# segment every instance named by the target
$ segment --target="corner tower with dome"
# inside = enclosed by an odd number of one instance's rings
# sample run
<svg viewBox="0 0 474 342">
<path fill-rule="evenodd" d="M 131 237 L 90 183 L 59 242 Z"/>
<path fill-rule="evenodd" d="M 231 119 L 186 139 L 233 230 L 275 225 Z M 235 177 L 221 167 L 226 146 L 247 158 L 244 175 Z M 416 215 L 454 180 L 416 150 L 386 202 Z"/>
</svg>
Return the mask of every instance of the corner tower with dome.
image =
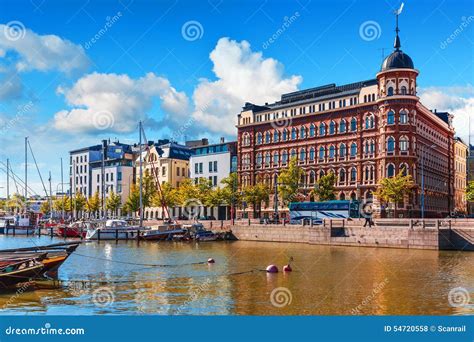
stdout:
<svg viewBox="0 0 474 342">
<path fill-rule="evenodd" d="M 336 174 L 336 198 L 374 202 L 375 217 L 393 216 L 394 209 L 381 204 L 375 196 L 375 192 L 382 179 L 403 172 L 411 175 L 416 183 L 414 192 L 397 205 L 397 214 L 407 217 L 440 217 L 448 215 L 453 209 L 454 184 L 453 167 L 454 132 L 451 114 L 428 109 L 421 103 L 417 93 L 417 78 L 420 72 L 415 68 L 412 58 L 401 50 L 397 12 L 394 51 L 384 59 L 376 78 L 342 85 L 330 84 L 282 95 L 281 100 L 274 103 L 261 105 L 246 103 L 238 117 L 238 174 L 240 188 L 263 182 L 275 189 L 275 178 L 281 170 L 287 167 L 291 158 L 296 158 L 304 173 L 301 180 L 300 197 L 305 200 L 314 200 L 310 193 L 320 177 L 328 173 Z M 259 212 L 269 217 L 274 213 L 273 194 L 272 200 L 259 211 L 245 210 L 238 211 L 238 216 L 251 216 Z M 284 217 L 288 209 L 279 201 L 279 214 Z"/>
</svg>

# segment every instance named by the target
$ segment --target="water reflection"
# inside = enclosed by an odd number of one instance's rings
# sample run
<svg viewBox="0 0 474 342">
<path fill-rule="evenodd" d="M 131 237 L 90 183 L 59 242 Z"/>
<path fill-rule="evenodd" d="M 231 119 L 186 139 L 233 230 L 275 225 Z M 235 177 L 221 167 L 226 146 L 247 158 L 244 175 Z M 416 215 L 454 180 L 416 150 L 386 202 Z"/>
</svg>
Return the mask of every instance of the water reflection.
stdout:
<svg viewBox="0 0 474 342">
<path fill-rule="evenodd" d="M 160 314 L 225 315 L 229 314 L 248 315 L 381 315 L 474 314 L 473 306 L 454 307 L 449 305 L 447 296 L 451 288 L 464 287 L 470 292 L 471 304 L 474 299 L 473 287 L 474 281 L 474 253 L 319 246 L 300 244 L 242 242 L 211 242 L 198 244 L 178 243 L 140 243 L 130 242 L 94 242 L 81 245 L 59 270 L 60 283 L 54 288 L 46 288 L 24 293 L 0 295 L 0 306 L 5 314 L 43 313 L 60 315 L 79 314 Z M 51 243 L 50 238 L 0 237 L 0 248 L 6 248 Z M 280 267 L 287 263 L 290 257 L 294 257 L 292 273 L 268 274 L 262 271 L 270 263 Z M 270 297 L 275 288 L 285 289 L 287 297 L 281 297 L 283 305 L 273 303 Z M 195 264 L 207 260 L 210 256 L 216 260 L 216 264 Z M 142 265 L 167 265 L 159 267 Z"/>
</svg>

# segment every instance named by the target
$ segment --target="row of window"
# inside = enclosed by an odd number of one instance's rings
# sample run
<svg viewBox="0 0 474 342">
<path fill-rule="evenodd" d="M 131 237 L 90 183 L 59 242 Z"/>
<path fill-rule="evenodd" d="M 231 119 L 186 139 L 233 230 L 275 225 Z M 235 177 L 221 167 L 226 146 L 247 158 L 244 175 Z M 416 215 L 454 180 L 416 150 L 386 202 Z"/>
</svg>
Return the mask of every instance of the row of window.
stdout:
<svg viewBox="0 0 474 342">
<path fill-rule="evenodd" d="M 214 172 L 218 172 L 218 165 L 217 161 L 209 161 L 208 164 L 208 172 L 210 173 Z M 199 162 L 194 164 L 195 174 L 202 174 L 203 172 L 203 162 Z"/>
</svg>

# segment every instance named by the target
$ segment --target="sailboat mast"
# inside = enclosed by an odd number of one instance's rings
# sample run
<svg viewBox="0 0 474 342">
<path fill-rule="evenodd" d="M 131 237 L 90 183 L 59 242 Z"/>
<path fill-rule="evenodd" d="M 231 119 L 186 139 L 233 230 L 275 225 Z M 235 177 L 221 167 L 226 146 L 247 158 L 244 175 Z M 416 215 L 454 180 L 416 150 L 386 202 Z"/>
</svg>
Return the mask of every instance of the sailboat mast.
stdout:
<svg viewBox="0 0 474 342">
<path fill-rule="evenodd" d="M 7 200 L 11 199 L 10 198 L 10 191 L 9 187 L 10 175 L 10 171 L 9 160 L 7 157 L 7 182 L 6 186 L 7 196 Z"/>
<path fill-rule="evenodd" d="M 140 121 L 139 124 L 139 178 L 140 182 L 139 189 L 139 201 L 140 207 L 139 214 L 140 214 L 139 221 L 140 228 L 143 224 L 143 182 L 142 178 L 143 174 L 142 163 L 142 121 Z"/>
<path fill-rule="evenodd" d="M 63 171 L 63 160 L 61 156 L 60 160 L 61 170 L 61 193 L 62 199 L 61 204 L 62 202 L 62 206 L 61 217 L 63 221 L 64 219 L 64 188 Z"/>
<path fill-rule="evenodd" d="M 28 137 L 25 137 L 25 164 L 24 168 L 25 176 L 25 192 L 24 190 L 25 201 L 26 207 L 27 205 L 28 191 L 27 186 L 28 188 L 28 174 L 27 170 L 28 160 L 27 149 L 28 141 Z"/>
<path fill-rule="evenodd" d="M 50 214 L 50 218 L 53 218 L 53 210 L 52 193 L 51 176 L 51 171 L 49 171 L 49 198 Z"/>
</svg>

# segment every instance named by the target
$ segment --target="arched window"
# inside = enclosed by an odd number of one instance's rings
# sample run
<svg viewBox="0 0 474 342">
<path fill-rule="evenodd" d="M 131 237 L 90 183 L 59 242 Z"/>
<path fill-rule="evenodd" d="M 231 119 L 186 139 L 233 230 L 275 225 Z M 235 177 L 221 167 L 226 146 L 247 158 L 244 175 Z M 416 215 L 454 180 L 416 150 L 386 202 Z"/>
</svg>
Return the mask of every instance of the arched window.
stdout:
<svg viewBox="0 0 474 342">
<path fill-rule="evenodd" d="M 315 151 L 313 147 L 310 148 L 309 157 L 310 161 L 313 161 L 315 157 Z"/>
<path fill-rule="evenodd" d="M 306 138 L 306 130 L 305 126 L 301 126 L 300 131 L 300 139 L 302 139 Z"/>
<path fill-rule="evenodd" d="M 319 159 L 324 159 L 325 157 L 325 149 L 322 145 L 319 149 Z"/>
<path fill-rule="evenodd" d="M 355 132 L 357 129 L 357 122 L 356 118 L 352 118 L 351 121 L 350 128 L 351 132 Z"/>
<path fill-rule="evenodd" d="M 329 158 L 331 158 L 331 159 L 335 157 L 335 146 L 333 145 L 332 144 L 329 148 Z"/>
<path fill-rule="evenodd" d="M 304 162 L 306 158 L 306 151 L 303 147 L 300 151 L 300 161 Z"/>
<path fill-rule="evenodd" d="M 288 137 L 288 130 L 286 129 L 285 128 L 282 134 L 282 139 L 283 141 L 287 141 Z"/>
<path fill-rule="evenodd" d="M 364 180 L 368 181 L 370 176 L 370 172 L 369 167 L 365 167 L 364 170 Z"/>
<path fill-rule="evenodd" d="M 270 152 L 266 152 L 265 157 L 265 163 L 268 167 L 270 164 L 271 160 L 271 156 Z"/>
<path fill-rule="evenodd" d="M 367 117 L 366 115 L 365 123 L 365 127 L 366 129 L 370 129 L 374 128 L 374 119 L 373 115 L 368 115 Z"/>
<path fill-rule="evenodd" d="M 310 125 L 309 133 L 310 137 L 314 137 L 315 135 L 315 125 L 313 124 Z"/>
<path fill-rule="evenodd" d="M 279 140 L 279 132 L 276 130 L 274 130 L 273 136 L 273 140 L 274 142 L 278 142 Z"/>
<path fill-rule="evenodd" d="M 267 144 L 271 142 L 271 136 L 270 132 L 266 132 L 265 137 L 265 143 L 267 143 Z"/>
<path fill-rule="evenodd" d="M 395 140 L 394 138 L 390 136 L 387 140 L 387 152 L 394 152 L 395 146 Z"/>
<path fill-rule="evenodd" d="M 258 132 L 260 133 L 257 133 L 257 144 L 262 144 L 262 138 L 263 140 L 262 133 Z"/>
<path fill-rule="evenodd" d="M 243 136 L 243 145 L 245 146 L 249 146 L 250 144 L 250 135 L 248 133 L 244 133 Z"/>
<path fill-rule="evenodd" d="M 324 136 L 326 132 L 326 127 L 324 123 L 321 123 L 319 126 L 319 134 L 320 136 Z"/>
<path fill-rule="evenodd" d="M 278 165 L 279 161 L 279 153 L 277 152 L 275 152 L 273 156 L 273 163 L 276 165 Z"/>
<path fill-rule="evenodd" d="M 262 154 L 260 153 L 258 153 L 256 157 L 256 164 L 259 166 L 261 166 L 262 162 Z"/>
<path fill-rule="evenodd" d="M 291 158 L 294 159 L 292 158 L 296 157 L 297 153 L 295 149 L 292 149 L 291 152 Z"/>
<path fill-rule="evenodd" d="M 387 114 L 387 124 L 390 125 L 394 124 L 395 122 L 395 115 L 394 111 L 390 110 Z"/>
<path fill-rule="evenodd" d="M 395 166 L 392 164 L 388 164 L 387 169 L 387 177 L 393 177 L 395 174 Z"/>
<path fill-rule="evenodd" d="M 347 129 L 346 122 L 345 118 L 344 120 L 343 118 L 340 122 L 339 127 L 339 133 L 345 133 Z"/>
<path fill-rule="evenodd" d="M 393 91 L 394 91 L 393 87 L 388 87 L 387 94 L 389 96 L 393 96 Z"/>
<path fill-rule="evenodd" d="M 408 174 L 408 165 L 406 163 L 402 163 L 401 165 L 400 163 L 399 169 L 402 173 L 403 176 L 407 176 Z"/>
<path fill-rule="evenodd" d="M 345 200 L 345 195 L 342 191 L 340 195 L 339 196 L 340 201 L 341 200 Z"/>
<path fill-rule="evenodd" d="M 341 158 L 345 158 L 346 154 L 346 145 L 343 143 L 342 143 L 339 148 L 339 157 Z"/>
<path fill-rule="evenodd" d="M 404 136 L 400 138 L 399 143 L 399 147 L 401 152 L 407 152 L 409 148 L 409 141 L 407 137 Z"/>
<path fill-rule="evenodd" d="M 408 114 L 406 110 L 401 110 L 399 113 L 399 120 L 400 124 L 407 124 L 408 122 Z"/>
<path fill-rule="evenodd" d="M 355 182 L 357 177 L 357 171 L 355 167 L 353 167 L 352 169 L 351 167 L 350 174 L 350 180 L 351 182 Z"/>
<path fill-rule="evenodd" d="M 291 131 L 291 140 L 296 140 L 297 136 L 297 132 L 296 128 L 293 127 Z"/>
<path fill-rule="evenodd" d="M 321 169 L 319 176 L 320 178 L 325 176 L 325 172 L 322 170 Z"/>
<path fill-rule="evenodd" d="M 314 184 L 315 182 L 315 173 L 312 169 L 309 174 L 309 184 Z"/>
<path fill-rule="evenodd" d="M 341 169 L 339 172 L 339 182 L 341 183 L 345 183 L 346 179 L 346 173 L 345 169 Z"/>
<path fill-rule="evenodd" d="M 288 162 L 288 153 L 287 151 L 283 151 L 282 154 L 282 163 L 285 164 Z"/>
<path fill-rule="evenodd" d="M 370 145 L 369 152 L 372 154 L 376 153 L 375 152 L 375 144 L 374 140 L 372 140 L 370 141 Z"/>
<path fill-rule="evenodd" d="M 402 86 L 401 89 L 401 95 L 406 95 L 407 94 L 407 90 L 406 86 Z"/>
<path fill-rule="evenodd" d="M 331 121 L 329 127 L 329 134 L 331 135 L 335 134 L 336 128 L 335 122 L 333 121 Z"/>
<path fill-rule="evenodd" d="M 350 155 L 351 157 L 355 157 L 357 153 L 357 145 L 354 141 L 351 145 L 350 150 Z"/>
</svg>

